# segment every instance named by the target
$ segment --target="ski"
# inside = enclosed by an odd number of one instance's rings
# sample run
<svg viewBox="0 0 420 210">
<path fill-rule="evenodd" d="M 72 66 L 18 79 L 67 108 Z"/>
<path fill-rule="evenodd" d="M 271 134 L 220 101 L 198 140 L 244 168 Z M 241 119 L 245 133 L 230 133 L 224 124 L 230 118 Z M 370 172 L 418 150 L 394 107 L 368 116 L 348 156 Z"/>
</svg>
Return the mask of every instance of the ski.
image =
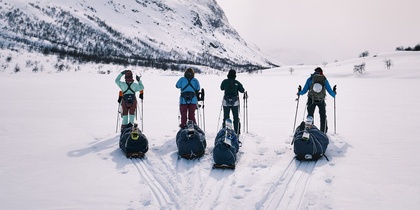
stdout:
<svg viewBox="0 0 420 210">
<path fill-rule="evenodd" d="M 213 169 L 235 169 L 235 165 L 221 164 L 213 164 Z"/>
<path fill-rule="evenodd" d="M 144 158 L 145 154 L 146 153 L 140 152 L 128 152 L 127 154 L 126 152 L 126 157 L 131 159 L 132 158 Z"/>
</svg>

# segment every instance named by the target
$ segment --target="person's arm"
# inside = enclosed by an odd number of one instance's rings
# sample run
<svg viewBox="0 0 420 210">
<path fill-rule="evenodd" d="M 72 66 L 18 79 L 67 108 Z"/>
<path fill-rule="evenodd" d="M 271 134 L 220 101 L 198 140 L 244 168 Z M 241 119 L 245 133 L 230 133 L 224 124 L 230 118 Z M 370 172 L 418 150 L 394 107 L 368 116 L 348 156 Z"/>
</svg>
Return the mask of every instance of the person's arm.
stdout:
<svg viewBox="0 0 420 210">
<path fill-rule="evenodd" d="M 309 77 L 306 81 L 304 88 L 299 92 L 299 95 L 304 95 L 309 89 L 309 88 L 311 81 L 311 77 Z"/>
<path fill-rule="evenodd" d="M 333 91 L 327 79 L 326 82 L 326 86 L 325 84 L 327 92 L 334 98 L 335 98 L 336 93 Z"/>
<path fill-rule="evenodd" d="M 237 80 L 238 86 L 238 91 L 242 93 L 244 93 L 245 90 L 242 84 L 238 81 Z"/>
</svg>

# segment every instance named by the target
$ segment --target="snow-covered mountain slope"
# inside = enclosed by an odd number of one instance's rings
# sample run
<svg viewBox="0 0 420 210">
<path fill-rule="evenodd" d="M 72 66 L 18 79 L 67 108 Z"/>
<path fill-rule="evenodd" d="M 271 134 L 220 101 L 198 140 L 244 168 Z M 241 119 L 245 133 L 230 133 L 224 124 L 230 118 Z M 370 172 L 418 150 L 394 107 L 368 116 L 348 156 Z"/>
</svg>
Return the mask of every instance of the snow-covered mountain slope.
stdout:
<svg viewBox="0 0 420 210">
<path fill-rule="evenodd" d="M 256 46 L 248 45 L 230 25 L 224 13 L 215 0 L 158 0 L 134 1 L 115 0 L 107 1 L 61 0 L 47 1 L 25 0 L 8 1 L 0 0 L 0 24 L 2 29 L 0 33 L 1 48 L 34 50 L 48 54 L 57 54 L 61 56 L 69 56 L 83 62 L 90 61 L 148 66 L 166 69 L 181 64 L 192 64 L 208 66 L 217 69 L 223 69 L 234 68 L 248 70 L 274 67 L 280 64 L 262 53 Z"/>
</svg>

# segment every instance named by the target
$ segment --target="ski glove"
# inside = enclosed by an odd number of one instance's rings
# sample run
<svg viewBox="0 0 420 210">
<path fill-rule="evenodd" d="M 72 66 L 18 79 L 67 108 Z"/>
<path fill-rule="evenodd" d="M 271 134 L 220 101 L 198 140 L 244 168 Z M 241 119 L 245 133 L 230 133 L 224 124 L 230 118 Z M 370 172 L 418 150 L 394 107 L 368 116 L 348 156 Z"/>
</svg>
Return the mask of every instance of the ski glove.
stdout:
<svg viewBox="0 0 420 210">
<path fill-rule="evenodd" d="M 136 75 L 136 79 L 139 83 L 141 77 Z"/>
<path fill-rule="evenodd" d="M 297 95 L 299 96 L 299 92 L 300 93 L 302 89 L 301 84 L 300 86 L 299 84 L 298 89 Z"/>
<path fill-rule="evenodd" d="M 144 90 L 142 90 L 138 93 L 140 93 L 139 96 L 139 98 L 143 100 L 144 95 L 142 94 L 144 94 Z"/>
<path fill-rule="evenodd" d="M 123 70 L 121 73 L 121 75 L 124 75 L 127 71 L 128 70 Z"/>
<path fill-rule="evenodd" d="M 338 85 L 334 85 L 333 90 L 334 93 L 337 94 L 336 90 L 336 86 Z"/>
</svg>

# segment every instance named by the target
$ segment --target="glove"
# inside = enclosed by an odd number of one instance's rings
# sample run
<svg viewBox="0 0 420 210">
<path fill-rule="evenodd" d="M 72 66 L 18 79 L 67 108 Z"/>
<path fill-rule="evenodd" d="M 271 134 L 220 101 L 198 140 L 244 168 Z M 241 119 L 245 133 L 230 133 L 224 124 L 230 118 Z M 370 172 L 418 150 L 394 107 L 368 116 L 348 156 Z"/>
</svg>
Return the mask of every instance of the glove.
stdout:
<svg viewBox="0 0 420 210">
<path fill-rule="evenodd" d="M 301 84 L 300 86 L 299 84 L 298 89 L 297 95 L 299 96 L 301 94 L 299 94 L 302 89 Z"/>
<path fill-rule="evenodd" d="M 338 85 L 334 85 L 333 90 L 334 93 L 337 94 L 336 90 L 336 86 Z"/>
<path fill-rule="evenodd" d="M 117 101 L 119 102 L 117 103 L 121 103 L 123 97 L 121 96 L 119 96 Z"/>
<path fill-rule="evenodd" d="M 144 95 L 142 94 L 144 94 L 144 90 L 141 90 L 139 96 L 139 98 L 143 100 Z"/>
<path fill-rule="evenodd" d="M 139 83 L 141 76 L 136 75 L 136 79 Z"/>
<path fill-rule="evenodd" d="M 123 70 L 121 73 L 121 75 L 124 75 L 127 71 L 128 70 Z"/>
</svg>

